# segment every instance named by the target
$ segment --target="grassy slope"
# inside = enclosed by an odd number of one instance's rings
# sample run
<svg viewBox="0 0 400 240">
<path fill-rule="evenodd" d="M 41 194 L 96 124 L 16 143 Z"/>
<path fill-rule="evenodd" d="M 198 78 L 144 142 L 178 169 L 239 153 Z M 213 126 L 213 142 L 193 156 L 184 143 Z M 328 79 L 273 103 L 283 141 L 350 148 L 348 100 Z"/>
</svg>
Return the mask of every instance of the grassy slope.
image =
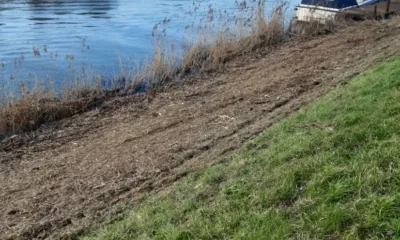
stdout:
<svg viewBox="0 0 400 240">
<path fill-rule="evenodd" d="M 380 239 L 400 236 L 400 59 L 395 59 L 378 66 L 355 79 L 349 84 L 334 91 L 326 97 L 291 117 L 277 124 L 255 140 L 247 144 L 228 164 L 215 166 L 193 174 L 180 181 L 171 188 L 151 197 L 135 209 L 127 219 L 113 224 L 84 239 L 212 239 L 235 238 L 258 239 L 335 239 L 339 238 L 354 239 Z"/>
</svg>

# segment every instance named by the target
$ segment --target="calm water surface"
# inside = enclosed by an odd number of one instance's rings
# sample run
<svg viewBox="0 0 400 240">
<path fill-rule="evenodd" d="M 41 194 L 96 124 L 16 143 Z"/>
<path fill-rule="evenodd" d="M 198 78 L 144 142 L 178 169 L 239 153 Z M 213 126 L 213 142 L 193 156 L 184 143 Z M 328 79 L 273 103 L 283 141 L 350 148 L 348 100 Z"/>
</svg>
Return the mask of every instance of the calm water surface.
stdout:
<svg viewBox="0 0 400 240">
<path fill-rule="evenodd" d="M 153 26 L 165 18 L 171 18 L 167 30 L 167 37 L 179 44 L 186 31 L 185 27 L 204 16 L 209 4 L 218 9 L 235 10 L 235 0 L 0 0 L 0 68 L 1 78 L 13 81 L 23 81 L 28 84 L 35 79 L 53 79 L 57 88 L 62 86 L 65 80 L 83 69 L 103 75 L 114 75 L 120 71 L 121 61 L 140 63 L 151 54 L 155 39 L 152 35 Z M 188 13 L 194 10 L 194 5 L 201 7 L 193 14 Z"/>
</svg>

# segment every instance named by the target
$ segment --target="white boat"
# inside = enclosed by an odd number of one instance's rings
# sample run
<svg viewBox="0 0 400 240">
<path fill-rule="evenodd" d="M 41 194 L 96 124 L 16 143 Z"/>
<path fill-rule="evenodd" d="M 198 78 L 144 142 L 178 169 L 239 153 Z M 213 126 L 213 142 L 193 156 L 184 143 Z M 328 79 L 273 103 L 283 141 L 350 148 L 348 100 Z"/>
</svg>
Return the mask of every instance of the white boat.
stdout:
<svg viewBox="0 0 400 240">
<path fill-rule="evenodd" d="M 307 22 L 316 21 L 324 24 L 328 21 L 334 20 L 337 15 L 342 11 L 346 9 L 354 8 L 363 6 L 375 3 L 380 0 L 302 0 L 300 5 L 297 6 L 296 11 L 296 20 L 302 22 Z"/>
</svg>

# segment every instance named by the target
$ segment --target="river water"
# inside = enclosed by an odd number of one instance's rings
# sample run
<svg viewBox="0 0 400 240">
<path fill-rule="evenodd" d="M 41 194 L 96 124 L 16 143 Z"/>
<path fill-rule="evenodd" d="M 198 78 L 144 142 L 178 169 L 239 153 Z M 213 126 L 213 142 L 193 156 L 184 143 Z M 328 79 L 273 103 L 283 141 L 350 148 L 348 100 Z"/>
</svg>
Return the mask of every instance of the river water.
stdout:
<svg viewBox="0 0 400 240">
<path fill-rule="evenodd" d="M 165 36 L 179 45 L 183 35 L 191 35 L 190 26 L 200 19 L 207 13 L 210 5 L 216 9 L 235 11 L 236 5 L 234 0 L 0 0 L 0 76 L 2 81 L 31 83 L 39 79 L 50 79 L 55 82 L 56 88 L 61 88 L 65 80 L 83 69 L 101 75 L 114 75 L 120 71 L 120 67 L 128 62 L 138 64 L 151 55 L 155 39 L 153 30 L 155 25 L 167 18 L 169 23 L 163 28 L 166 32 Z M 293 8 L 294 2 L 288 8 Z M 274 5 L 272 0 L 269 5 Z"/>
</svg>

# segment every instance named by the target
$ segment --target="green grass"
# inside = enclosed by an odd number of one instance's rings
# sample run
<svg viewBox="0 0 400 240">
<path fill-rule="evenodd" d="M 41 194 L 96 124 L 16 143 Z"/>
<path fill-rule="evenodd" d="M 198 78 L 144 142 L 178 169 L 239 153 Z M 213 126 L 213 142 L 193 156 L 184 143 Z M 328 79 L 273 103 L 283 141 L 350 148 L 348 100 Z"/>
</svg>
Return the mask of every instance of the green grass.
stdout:
<svg viewBox="0 0 400 240">
<path fill-rule="evenodd" d="M 381 64 L 303 110 L 277 124 L 239 151 L 230 163 L 218 165 L 192 174 L 177 183 L 173 187 L 155 195 L 146 200 L 134 209 L 127 219 L 112 224 L 83 239 L 279 239 L 396 239 L 400 237 L 400 57 Z"/>
</svg>

